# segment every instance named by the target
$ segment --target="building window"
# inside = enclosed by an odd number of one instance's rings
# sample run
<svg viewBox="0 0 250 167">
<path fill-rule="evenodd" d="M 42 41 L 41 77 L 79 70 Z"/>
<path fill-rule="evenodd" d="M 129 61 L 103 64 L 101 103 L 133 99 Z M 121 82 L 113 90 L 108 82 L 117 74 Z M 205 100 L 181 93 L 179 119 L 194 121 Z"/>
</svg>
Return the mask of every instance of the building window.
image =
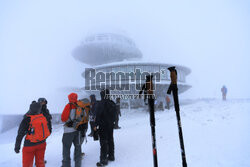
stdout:
<svg viewBox="0 0 250 167">
<path fill-rule="evenodd" d="M 143 72 L 143 66 L 140 66 L 136 65 L 135 67 L 135 71 L 136 69 L 140 69 L 141 72 Z"/>
<path fill-rule="evenodd" d="M 131 73 L 129 72 L 134 72 L 134 70 L 135 70 L 133 65 L 128 65 L 127 68 L 126 72 Z"/>
<path fill-rule="evenodd" d="M 167 80 L 167 76 L 168 72 L 167 74 L 168 69 L 164 66 L 161 66 L 160 69 L 161 79 L 163 80 Z"/>
</svg>

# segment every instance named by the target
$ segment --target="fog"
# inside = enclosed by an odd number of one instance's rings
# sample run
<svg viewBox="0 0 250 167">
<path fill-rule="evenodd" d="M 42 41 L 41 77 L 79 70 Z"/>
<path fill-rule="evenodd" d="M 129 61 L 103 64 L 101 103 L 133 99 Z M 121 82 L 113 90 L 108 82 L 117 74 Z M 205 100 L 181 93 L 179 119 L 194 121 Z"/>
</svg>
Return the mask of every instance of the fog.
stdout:
<svg viewBox="0 0 250 167">
<path fill-rule="evenodd" d="M 63 88 L 81 87 L 85 84 L 81 74 L 86 66 L 72 58 L 72 51 L 84 40 L 85 36 L 92 33 L 113 32 L 121 32 L 133 39 L 143 54 L 145 60 L 152 60 L 183 65 L 190 68 L 193 72 L 186 78 L 187 84 L 193 85 L 191 89 L 181 95 L 181 98 L 221 98 L 220 88 L 225 84 L 228 89 L 228 98 L 250 98 L 249 81 L 250 63 L 250 1 L 211 0 L 207 1 L 192 0 L 188 1 L 169 1 L 165 0 L 159 1 L 132 0 L 120 1 L 82 1 L 78 0 L 72 1 L 64 0 L 20 1 L 0 1 L 0 55 L 1 59 L 0 70 L 1 77 L 0 88 L 0 114 L 25 113 L 31 101 L 40 97 L 47 97 L 52 114 L 61 112 L 67 100 L 67 95 L 72 90 Z"/>
</svg>

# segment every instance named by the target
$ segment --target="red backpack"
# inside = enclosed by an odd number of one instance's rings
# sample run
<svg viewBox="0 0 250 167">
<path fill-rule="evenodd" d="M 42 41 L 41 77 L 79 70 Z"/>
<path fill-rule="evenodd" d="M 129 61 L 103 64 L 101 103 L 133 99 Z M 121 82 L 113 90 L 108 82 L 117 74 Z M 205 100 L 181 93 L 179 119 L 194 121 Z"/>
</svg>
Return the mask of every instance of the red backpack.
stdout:
<svg viewBox="0 0 250 167">
<path fill-rule="evenodd" d="M 28 134 L 26 136 L 26 140 L 30 140 L 28 141 L 35 143 L 45 140 L 50 134 L 49 128 L 48 127 L 48 123 L 46 118 L 43 114 L 39 114 L 37 115 L 28 115 L 26 116 L 30 117 L 30 123 L 28 131 Z"/>
</svg>

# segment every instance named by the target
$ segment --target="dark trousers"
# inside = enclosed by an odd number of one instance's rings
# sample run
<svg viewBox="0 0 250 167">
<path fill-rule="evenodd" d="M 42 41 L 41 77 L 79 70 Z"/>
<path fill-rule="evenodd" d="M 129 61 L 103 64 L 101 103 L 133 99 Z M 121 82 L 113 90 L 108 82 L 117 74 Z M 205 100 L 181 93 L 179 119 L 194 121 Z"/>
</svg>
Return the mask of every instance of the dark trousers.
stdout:
<svg viewBox="0 0 250 167">
<path fill-rule="evenodd" d="M 81 159 L 82 161 L 81 152 L 81 138 L 79 130 L 74 132 L 68 133 L 64 133 L 63 136 L 62 140 L 63 146 L 63 154 L 62 167 L 71 167 L 71 164 L 70 151 L 72 143 L 73 143 L 75 148 L 74 153 L 74 155 L 75 167 L 81 167 Z"/>
<path fill-rule="evenodd" d="M 115 128 L 118 128 L 120 126 L 118 124 L 119 120 L 119 116 L 120 115 L 116 114 L 115 124 Z"/>
<path fill-rule="evenodd" d="M 95 122 L 94 121 L 90 121 L 91 133 L 89 134 L 93 135 L 94 133 Z"/>
<path fill-rule="evenodd" d="M 100 143 L 100 148 L 101 146 L 100 153 L 100 160 L 101 162 L 106 161 L 108 156 L 114 156 L 114 146 L 113 131 L 113 127 L 100 127 L 99 131 Z"/>
</svg>

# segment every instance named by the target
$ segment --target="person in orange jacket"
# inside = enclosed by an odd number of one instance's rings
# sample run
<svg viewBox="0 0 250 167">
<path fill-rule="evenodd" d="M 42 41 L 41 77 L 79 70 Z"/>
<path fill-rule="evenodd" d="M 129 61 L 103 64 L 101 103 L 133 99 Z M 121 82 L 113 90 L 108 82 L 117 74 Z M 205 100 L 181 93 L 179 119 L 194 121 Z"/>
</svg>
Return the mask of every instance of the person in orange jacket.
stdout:
<svg viewBox="0 0 250 167">
<path fill-rule="evenodd" d="M 16 138 L 15 149 L 14 149 L 16 153 L 20 153 L 20 147 L 23 137 L 25 136 L 24 146 L 22 150 L 23 155 L 22 166 L 25 167 L 32 167 L 34 158 L 35 156 L 35 163 L 37 167 L 45 167 L 44 154 L 45 154 L 46 144 L 46 140 L 47 138 L 50 134 L 49 126 L 48 124 L 50 120 L 41 113 L 41 107 L 40 103 L 33 101 L 28 112 L 25 114 L 23 119 L 20 125 L 18 130 L 18 134 Z"/>
<path fill-rule="evenodd" d="M 66 105 L 62 113 L 61 118 L 62 122 L 65 122 L 64 127 L 64 132 L 62 140 L 63 148 L 63 154 L 62 167 L 70 167 L 71 165 L 70 151 L 72 143 L 74 144 L 75 148 L 74 153 L 75 167 L 81 167 L 81 159 L 82 161 L 81 152 L 81 136 L 80 131 L 75 130 L 75 129 L 73 126 L 73 121 L 75 117 L 77 102 L 78 95 L 76 93 L 72 93 L 68 95 L 68 97 L 69 103 Z"/>
</svg>

